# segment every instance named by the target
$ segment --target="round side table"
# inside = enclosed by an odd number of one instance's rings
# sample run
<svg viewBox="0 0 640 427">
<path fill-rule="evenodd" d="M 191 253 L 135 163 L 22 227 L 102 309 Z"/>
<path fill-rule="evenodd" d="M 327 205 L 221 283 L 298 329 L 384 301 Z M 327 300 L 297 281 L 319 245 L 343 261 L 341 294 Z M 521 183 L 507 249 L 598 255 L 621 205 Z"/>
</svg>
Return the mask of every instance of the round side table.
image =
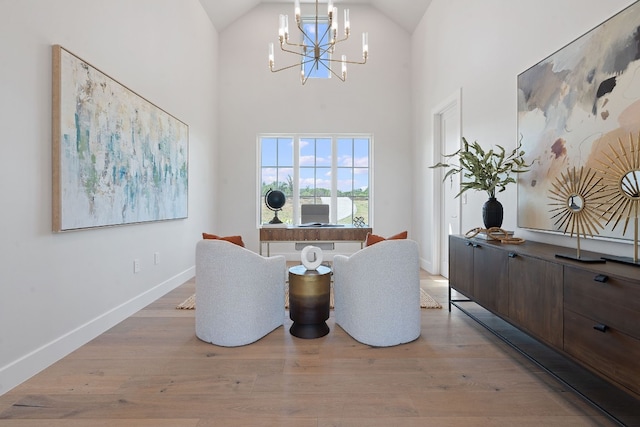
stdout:
<svg viewBox="0 0 640 427">
<path fill-rule="evenodd" d="M 311 339 L 325 336 L 330 331 L 326 321 L 329 317 L 330 309 L 330 290 L 331 268 L 321 265 L 315 270 L 307 270 L 302 264 L 289 268 L 289 303 L 290 319 L 294 322 L 290 329 L 290 333 L 298 338 Z"/>
</svg>

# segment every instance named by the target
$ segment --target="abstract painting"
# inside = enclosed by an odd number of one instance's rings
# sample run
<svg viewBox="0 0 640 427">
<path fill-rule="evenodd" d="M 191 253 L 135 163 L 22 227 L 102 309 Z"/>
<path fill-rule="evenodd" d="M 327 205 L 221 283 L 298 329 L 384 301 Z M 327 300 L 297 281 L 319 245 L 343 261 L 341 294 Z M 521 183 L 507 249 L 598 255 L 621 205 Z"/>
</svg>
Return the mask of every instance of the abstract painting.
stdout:
<svg viewBox="0 0 640 427">
<path fill-rule="evenodd" d="M 635 138 L 640 134 L 640 1 L 630 6 L 522 73 L 518 77 L 518 135 L 528 162 L 533 162 L 530 172 L 521 175 L 518 184 L 518 226 L 536 230 L 561 231 L 548 212 L 548 198 L 553 184 L 567 168 L 597 168 L 612 144 L 617 145 L 619 139 L 627 141 L 631 135 Z M 632 238 L 610 224 L 600 232 L 600 236 L 624 240 Z"/>
<path fill-rule="evenodd" d="M 55 232 L 117 225 L 183 218 L 187 217 L 188 201 L 188 126 L 80 58 L 58 45 L 53 45 L 53 228 Z"/>
</svg>

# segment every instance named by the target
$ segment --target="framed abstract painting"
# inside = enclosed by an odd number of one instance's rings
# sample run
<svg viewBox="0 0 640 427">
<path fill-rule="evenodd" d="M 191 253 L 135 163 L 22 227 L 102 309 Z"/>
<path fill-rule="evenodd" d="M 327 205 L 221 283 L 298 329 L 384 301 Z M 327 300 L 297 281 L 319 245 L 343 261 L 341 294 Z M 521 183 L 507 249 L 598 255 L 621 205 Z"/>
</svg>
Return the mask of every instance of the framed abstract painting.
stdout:
<svg viewBox="0 0 640 427">
<path fill-rule="evenodd" d="M 59 45 L 53 45 L 53 52 L 53 231 L 57 232 L 109 226 L 186 218 L 188 213 L 188 126 L 179 120 Z"/>
<path fill-rule="evenodd" d="M 525 71 L 518 75 L 518 135 L 528 162 L 533 162 L 530 172 L 521 175 L 518 184 L 518 226 L 535 230 L 561 231 L 552 219 L 549 196 L 554 181 L 561 179 L 563 171 L 569 168 L 602 170 L 607 163 L 612 147 L 627 146 L 630 141 L 637 141 L 640 134 L 640 2 L 635 2 L 617 14 Z M 608 222 L 598 236 L 616 239 L 632 239 L 623 232 L 623 228 Z"/>
</svg>

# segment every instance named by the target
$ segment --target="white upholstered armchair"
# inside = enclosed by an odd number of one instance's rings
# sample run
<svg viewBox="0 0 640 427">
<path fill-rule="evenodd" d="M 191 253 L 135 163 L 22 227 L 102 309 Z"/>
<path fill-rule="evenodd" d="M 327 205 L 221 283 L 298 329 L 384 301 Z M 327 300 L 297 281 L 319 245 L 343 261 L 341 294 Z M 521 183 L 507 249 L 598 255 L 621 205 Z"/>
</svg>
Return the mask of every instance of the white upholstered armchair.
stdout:
<svg viewBox="0 0 640 427">
<path fill-rule="evenodd" d="M 336 255 L 333 260 L 334 282 L 335 316 L 336 323 L 357 341 L 373 346 L 391 346 L 409 342 L 418 338 L 421 331 L 419 263 L 417 242 L 410 240 L 386 240 L 364 248 L 350 256 Z"/>
<path fill-rule="evenodd" d="M 284 256 L 264 257 L 240 246 L 221 240 L 200 240 L 196 246 L 196 299 L 195 322 L 196 336 L 201 340 L 222 346 L 241 346 L 257 341 L 284 323 L 285 317 L 285 289 L 286 265 Z"/>
</svg>

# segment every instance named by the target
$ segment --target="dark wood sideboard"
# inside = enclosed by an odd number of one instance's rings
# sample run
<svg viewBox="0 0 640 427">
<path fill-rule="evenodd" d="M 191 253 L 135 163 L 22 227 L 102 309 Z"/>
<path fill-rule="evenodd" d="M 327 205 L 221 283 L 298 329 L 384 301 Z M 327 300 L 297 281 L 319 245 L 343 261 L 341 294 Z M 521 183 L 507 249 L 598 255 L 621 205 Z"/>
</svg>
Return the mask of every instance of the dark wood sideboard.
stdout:
<svg viewBox="0 0 640 427">
<path fill-rule="evenodd" d="M 449 236 L 449 309 L 460 300 L 452 299 L 452 290 L 456 291 L 540 341 L 580 364 L 634 397 L 640 400 L 640 268 L 615 262 L 597 263 L 586 263 L 555 257 L 556 254 L 576 255 L 575 249 L 528 241 L 520 245 L 505 244 L 479 239 L 468 239 L 462 236 Z M 582 251 L 583 256 L 598 256 Z"/>
</svg>

